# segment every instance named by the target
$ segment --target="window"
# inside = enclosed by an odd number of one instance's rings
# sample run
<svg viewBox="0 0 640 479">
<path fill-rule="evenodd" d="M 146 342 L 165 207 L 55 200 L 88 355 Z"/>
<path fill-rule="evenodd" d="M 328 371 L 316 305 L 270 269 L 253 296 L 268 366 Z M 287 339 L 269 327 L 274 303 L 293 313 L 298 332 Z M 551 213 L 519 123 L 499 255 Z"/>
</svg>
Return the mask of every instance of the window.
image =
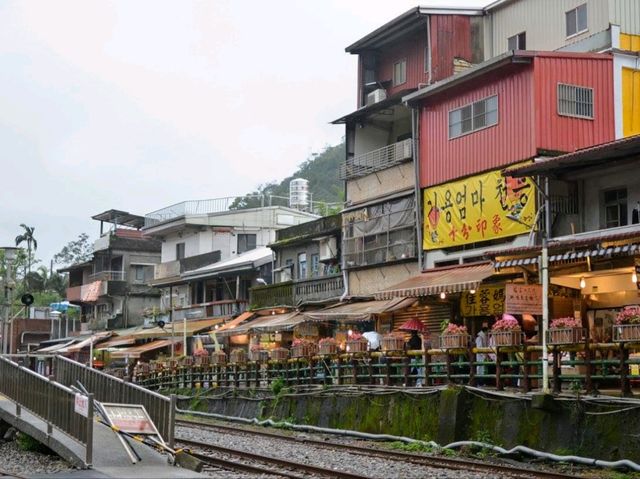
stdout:
<svg viewBox="0 0 640 479">
<path fill-rule="evenodd" d="M 587 7 L 586 3 L 579 6 L 574 9 L 570 10 L 565 13 L 566 25 L 566 36 L 569 37 L 583 32 L 587 30 Z"/>
<path fill-rule="evenodd" d="M 558 84 L 558 115 L 569 116 L 588 119 L 593 119 L 593 89 L 579 86 L 563 84 Z"/>
<path fill-rule="evenodd" d="M 256 249 L 256 242 L 257 234 L 238 234 L 237 251 L 238 255 L 251 250 Z"/>
<path fill-rule="evenodd" d="M 311 255 L 311 277 L 315 277 L 319 276 L 320 271 L 319 270 L 319 254 L 315 254 Z"/>
<path fill-rule="evenodd" d="M 302 280 L 307 278 L 307 266 L 306 253 L 299 253 L 298 256 L 298 278 L 296 279 Z"/>
<path fill-rule="evenodd" d="M 135 282 L 144 282 L 145 278 L 145 266 L 141 265 L 134 265 L 134 274 Z"/>
<path fill-rule="evenodd" d="M 526 32 L 522 32 L 508 38 L 508 50 L 526 50 Z"/>
<path fill-rule="evenodd" d="M 394 63 L 393 74 L 393 86 L 404 84 L 406 81 L 406 58 Z"/>
<path fill-rule="evenodd" d="M 497 124 L 498 118 L 498 101 L 497 96 L 492 96 L 449 112 L 449 138 L 451 139 Z"/>
<path fill-rule="evenodd" d="M 627 210 L 627 192 L 626 188 L 621 188 L 619 189 L 604 191 L 604 213 L 605 227 L 610 228 L 628 225 Z"/>
<path fill-rule="evenodd" d="M 176 246 L 176 260 L 180 260 L 185 258 L 185 243 L 177 243 Z"/>
</svg>

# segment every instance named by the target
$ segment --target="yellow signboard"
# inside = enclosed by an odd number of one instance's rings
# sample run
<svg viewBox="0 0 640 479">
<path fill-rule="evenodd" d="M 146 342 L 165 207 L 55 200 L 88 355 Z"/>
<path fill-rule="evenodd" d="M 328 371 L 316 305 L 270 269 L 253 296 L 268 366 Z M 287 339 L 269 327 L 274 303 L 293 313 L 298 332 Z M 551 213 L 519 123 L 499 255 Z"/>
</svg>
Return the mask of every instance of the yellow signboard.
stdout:
<svg viewBox="0 0 640 479">
<path fill-rule="evenodd" d="M 461 316 L 467 317 L 478 316 L 491 316 L 500 315 L 504 312 L 505 292 L 504 286 L 480 286 L 473 294 L 469 291 L 465 291 L 461 294 L 460 307 Z"/>
<path fill-rule="evenodd" d="M 499 169 L 488 173 L 433 187 L 424 189 L 424 226 L 423 249 L 427 250 L 444 248 L 485 241 L 527 233 L 533 228 L 535 217 L 535 186 L 530 178 L 519 178 L 503 177 Z"/>
</svg>

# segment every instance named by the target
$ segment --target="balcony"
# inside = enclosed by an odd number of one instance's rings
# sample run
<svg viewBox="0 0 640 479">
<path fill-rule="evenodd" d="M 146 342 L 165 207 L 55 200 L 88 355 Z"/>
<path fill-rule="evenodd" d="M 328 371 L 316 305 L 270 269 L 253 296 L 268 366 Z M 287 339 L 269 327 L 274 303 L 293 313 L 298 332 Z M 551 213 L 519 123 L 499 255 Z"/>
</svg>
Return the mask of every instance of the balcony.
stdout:
<svg viewBox="0 0 640 479">
<path fill-rule="evenodd" d="M 178 276 L 184 272 L 192 270 L 218 262 L 221 258 L 221 252 L 218 250 L 215 251 L 201 254 L 188 257 L 183 259 L 161 263 L 155 266 L 154 279 L 157 280 Z"/>
<path fill-rule="evenodd" d="M 184 307 L 174 308 L 172 315 L 172 321 L 180 321 L 185 319 L 190 320 L 231 316 L 244 312 L 247 308 L 247 301 L 243 300 L 224 300 L 197 304 Z"/>
<path fill-rule="evenodd" d="M 286 282 L 270 285 L 251 288 L 250 293 L 250 300 L 252 307 L 256 309 L 279 306 L 295 306 L 303 303 L 312 302 L 318 302 L 340 297 L 344 291 L 344 286 L 342 274 L 334 275 L 293 282 Z"/>
<path fill-rule="evenodd" d="M 67 301 L 73 302 L 77 302 L 81 301 L 82 295 L 82 286 L 75 286 L 71 287 L 68 287 L 66 291 L 66 297 Z"/>
<path fill-rule="evenodd" d="M 342 218 L 340 214 L 326 216 L 313 221 L 303 223 L 276 231 L 276 245 L 280 242 L 298 240 L 337 233 L 341 230 L 342 222 Z"/>
<path fill-rule="evenodd" d="M 102 271 L 93 274 L 89 276 L 89 282 L 98 281 L 126 281 L 126 272 L 122 271 Z"/>
<path fill-rule="evenodd" d="M 407 139 L 366 153 L 347 160 L 340 166 L 340 179 L 347 180 L 353 179 L 365 176 L 374 172 L 383 170 L 402 163 L 412 159 L 413 155 L 413 139 Z"/>
</svg>

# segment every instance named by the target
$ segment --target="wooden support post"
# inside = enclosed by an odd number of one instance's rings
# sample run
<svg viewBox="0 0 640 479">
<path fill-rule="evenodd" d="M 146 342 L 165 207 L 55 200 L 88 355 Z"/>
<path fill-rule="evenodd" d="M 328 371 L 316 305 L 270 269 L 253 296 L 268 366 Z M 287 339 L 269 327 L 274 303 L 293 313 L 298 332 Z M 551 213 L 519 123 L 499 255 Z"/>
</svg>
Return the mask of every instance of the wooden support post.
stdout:
<svg viewBox="0 0 640 479">
<path fill-rule="evenodd" d="M 619 354 L 620 366 L 620 377 L 621 395 L 624 397 L 628 397 L 632 396 L 629 378 L 629 363 L 628 365 L 629 351 L 625 347 L 625 343 L 620 343 L 620 350 Z"/>
<path fill-rule="evenodd" d="M 452 368 L 451 355 L 447 350 L 446 359 L 446 369 L 447 383 L 452 385 L 453 381 L 451 377 L 452 373 Z"/>
<path fill-rule="evenodd" d="M 522 367 L 523 371 L 523 375 L 521 387 L 523 393 L 529 392 L 531 388 L 530 373 L 529 368 L 530 370 L 530 359 L 531 353 L 527 349 L 525 345 L 523 353 L 523 363 Z"/>
<path fill-rule="evenodd" d="M 496 385 L 496 389 L 500 391 L 504 389 L 502 378 L 502 363 L 501 358 L 500 347 L 496 346 L 496 373 L 495 377 Z"/>
<path fill-rule="evenodd" d="M 358 366 L 358 362 L 355 356 L 352 356 L 351 359 L 352 377 L 352 381 L 354 385 L 358 383 L 357 370 Z"/>
<path fill-rule="evenodd" d="M 584 363 L 585 373 L 585 387 L 587 394 L 591 394 L 594 390 L 593 386 L 592 375 L 592 357 L 593 353 L 590 347 L 590 339 L 588 336 L 585 340 L 585 354 L 584 358 L 585 364 Z"/>
<path fill-rule="evenodd" d="M 424 386 L 427 387 L 429 386 L 430 378 L 430 365 L 431 355 L 425 350 L 423 354 L 424 370 Z"/>
<path fill-rule="evenodd" d="M 338 385 L 342 385 L 342 369 L 341 367 L 342 361 L 340 356 L 338 356 L 336 360 L 336 369 L 337 367 L 336 376 L 336 381 Z"/>
<path fill-rule="evenodd" d="M 552 354 L 553 360 L 553 366 L 552 370 L 553 376 L 553 387 L 552 389 L 553 393 L 559 393 L 561 390 L 561 384 L 562 380 L 561 375 L 561 365 L 560 363 L 561 359 L 560 352 L 557 346 L 553 346 Z"/>
<path fill-rule="evenodd" d="M 384 382 L 387 387 L 391 384 L 391 364 L 392 358 L 387 356 L 386 358 L 385 356 L 385 377 Z"/>
<path fill-rule="evenodd" d="M 235 388 L 239 388 L 239 369 L 238 364 L 234 364 L 234 386 Z"/>
<path fill-rule="evenodd" d="M 373 362 L 372 364 L 373 359 L 370 354 L 371 353 L 368 353 L 367 358 L 368 359 L 367 364 L 368 384 L 371 385 L 375 384 L 374 383 L 373 378 Z"/>
<path fill-rule="evenodd" d="M 405 354 L 402 359 L 403 365 L 403 382 L 405 387 L 409 387 L 410 385 L 410 360 L 409 356 Z"/>
<path fill-rule="evenodd" d="M 472 386 L 476 386 L 477 382 L 475 366 L 475 356 L 473 352 L 473 348 L 470 346 L 467 351 L 468 360 L 469 364 L 469 384 Z"/>
</svg>

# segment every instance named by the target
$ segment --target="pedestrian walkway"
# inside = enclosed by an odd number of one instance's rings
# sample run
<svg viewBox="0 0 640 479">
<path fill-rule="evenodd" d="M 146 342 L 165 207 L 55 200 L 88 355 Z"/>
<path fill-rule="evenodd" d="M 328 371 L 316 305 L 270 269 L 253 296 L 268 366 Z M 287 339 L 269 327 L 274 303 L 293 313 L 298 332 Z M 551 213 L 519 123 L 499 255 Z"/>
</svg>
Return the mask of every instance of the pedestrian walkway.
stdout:
<svg viewBox="0 0 640 479">
<path fill-rule="evenodd" d="M 205 477 L 198 473 L 169 465 L 167 456 L 149 447 L 134 441 L 129 442 L 143 460 L 133 465 L 116 435 L 110 428 L 96 422 L 94 426 L 93 445 L 93 468 L 89 470 L 66 471 L 56 475 L 36 476 L 32 477 L 106 478 L 134 478 L 138 479 L 151 478 L 186 478 Z M 20 410 L 20 416 L 16 415 L 16 404 L 5 397 L 0 395 L 0 419 L 4 420 L 23 432 L 33 437 L 47 446 L 76 467 L 83 467 L 85 454 L 85 448 L 70 437 L 54 428 L 51 434 L 47 435 L 47 424 L 42 420 L 24 409 Z"/>
</svg>

